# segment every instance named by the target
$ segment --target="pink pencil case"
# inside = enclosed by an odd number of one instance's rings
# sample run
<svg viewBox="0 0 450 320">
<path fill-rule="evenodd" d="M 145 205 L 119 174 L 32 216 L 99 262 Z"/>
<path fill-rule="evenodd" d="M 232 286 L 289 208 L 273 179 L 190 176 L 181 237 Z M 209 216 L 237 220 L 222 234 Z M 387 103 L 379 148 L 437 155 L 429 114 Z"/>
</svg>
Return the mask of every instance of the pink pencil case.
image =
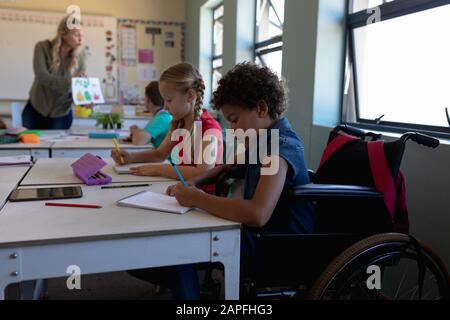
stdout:
<svg viewBox="0 0 450 320">
<path fill-rule="evenodd" d="M 88 185 L 104 185 L 112 183 L 112 177 L 109 176 L 99 171 L 108 164 L 105 161 L 99 157 L 88 153 L 72 164 L 71 166 L 75 175 Z"/>
</svg>

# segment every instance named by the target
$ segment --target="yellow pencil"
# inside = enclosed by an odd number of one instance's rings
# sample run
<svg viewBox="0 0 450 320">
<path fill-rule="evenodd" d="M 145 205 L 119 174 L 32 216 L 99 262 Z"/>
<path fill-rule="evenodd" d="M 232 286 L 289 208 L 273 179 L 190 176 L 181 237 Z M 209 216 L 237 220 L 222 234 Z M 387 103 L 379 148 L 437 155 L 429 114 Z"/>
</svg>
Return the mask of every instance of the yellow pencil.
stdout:
<svg viewBox="0 0 450 320">
<path fill-rule="evenodd" d="M 119 144 L 117 140 L 118 139 L 114 139 L 113 141 L 115 145 L 116 151 L 120 153 L 121 152 Z M 124 162 L 124 158 L 122 154 L 121 157 L 121 164 L 124 164 L 125 160 Z"/>
</svg>

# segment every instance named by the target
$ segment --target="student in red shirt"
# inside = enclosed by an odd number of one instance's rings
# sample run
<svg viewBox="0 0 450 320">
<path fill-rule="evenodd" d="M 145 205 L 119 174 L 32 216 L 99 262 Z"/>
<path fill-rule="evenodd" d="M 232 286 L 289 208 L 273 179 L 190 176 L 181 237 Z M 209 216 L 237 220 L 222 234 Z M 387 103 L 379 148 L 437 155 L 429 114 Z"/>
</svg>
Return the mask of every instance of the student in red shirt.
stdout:
<svg viewBox="0 0 450 320">
<path fill-rule="evenodd" d="M 182 63 L 171 67 L 164 72 L 160 79 L 159 89 L 165 102 L 165 107 L 173 117 L 171 127 L 165 139 L 157 149 L 134 153 L 114 150 L 111 154 L 116 163 L 120 164 L 162 162 L 170 158 L 177 164 L 181 173 L 185 179 L 190 179 L 222 163 L 223 153 L 222 130 L 217 121 L 213 119 L 207 110 L 203 108 L 203 99 L 205 87 L 202 77 L 196 68 L 190 64 Z M 132 174 L 142 176 L 161 176 L 175 179 L 179 179 L 172 166 L 168 164 L 158 164 L 140 166 L 132 169 Z M 206 186 L 205 191 L 212 191 Z"/>
</svg>

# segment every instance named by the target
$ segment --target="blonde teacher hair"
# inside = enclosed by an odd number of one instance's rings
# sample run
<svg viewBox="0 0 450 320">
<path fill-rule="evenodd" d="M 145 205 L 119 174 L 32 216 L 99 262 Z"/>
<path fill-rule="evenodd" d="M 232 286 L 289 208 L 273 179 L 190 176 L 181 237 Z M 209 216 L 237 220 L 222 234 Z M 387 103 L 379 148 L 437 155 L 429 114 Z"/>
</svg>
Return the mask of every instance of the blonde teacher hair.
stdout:
<svg viewBox="0 0 450 320">
<path fill-rule="evenodd" d="M 177 90 L 184 92 L 188 91 L 189 89 L 193 89 L 196 93 L 197 96 L 196 101 L 194 108 L 194 115 L 196 120 L 200 119 L 202 113 L 203 107 L 203 103 L 205 88 L 204 80 L 198 70 L 193 65 L 186 63 L 180 63 L 169 68 L 161 75 L 160 82 L 167 82 L 171 84 Z M 184 125 L 184 121 L 174 121 L 173 124 L 173 128 L 179 128 Z"/>
<path fill-rule="evenodd" d="M 52 64 L 50 68 L 50 72 L 54 73 L 58 71 L 61 65 L 60 49 L 63 43 L 63 36 L 71 31 L 68 26 L 68 20 L 72 16 L 68 15 L 59 23 L 56 37 L 51 41 L 52 45 Z M 81 50 L 79 49 L 71 49 L 69 52 L 69 56 L 70 62 L 68 66 L 67 70 L 73 75 L 78 66 L 79 61 L 79 57 Z M 81 26 L 81 20 L 80 23 Z"/>
</svg>

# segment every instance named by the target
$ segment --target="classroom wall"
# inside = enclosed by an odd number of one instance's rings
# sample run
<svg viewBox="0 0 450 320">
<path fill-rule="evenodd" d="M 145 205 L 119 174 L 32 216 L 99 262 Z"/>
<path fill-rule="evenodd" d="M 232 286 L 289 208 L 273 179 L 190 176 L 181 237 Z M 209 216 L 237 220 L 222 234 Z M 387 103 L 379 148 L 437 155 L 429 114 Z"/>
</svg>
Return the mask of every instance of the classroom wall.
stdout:
<svg viewBox="0 0 450 320">
<path fill-rule="evenodd" d="M 155 20 L 167 20 L 181 22 L 185 21 L 185 0 L 97 0 L 93 1 L 89 0 L 24 0 L 20 1 L 4 1 L 0 2 L 0 8 L 25 9 L 29 10 L 52 11 L 65 11 L 69 5 L 78 5 L 82 11 L 88 14 L 113 16 L 123 18 Z"/>
<path fill-rule="evenodd" d="M 288 117 L 297 133 L 301 135 L 306 149 L 306 159 L 310 168 L 316 169 L 327 141 L 329 132 L 340 121 L 344 60 L 345 28 L 345 0 L 310 0 L 306 1 L 286 0 L 283 60 L 283 75 L 286 79 L 290 88 Z M 405 155 L 402 168 L 406 177 L 407 199 L 410 215 L 412 235 L 429 244 L 444 260 L 448 268 L 450 268 L 450 239 L 448 235 L 448 228 L 450 221 L 449 201 L 450 197 L 450 172 L 448 164 L 450 157 L 450 142 L 446 141 L 436 151 L 409 143 Z M 207 2 L 204 0 L 192 0 L 193 6 L 186 9 L 186 15 L 188 44 L 187 51 L 187 59 L 195 64 L 199 63 L 201 43 L 200 32 L 200 7 Z M 241 30 L 236 29 L 236 35 L 225 39 L 224 47 L 236 45 L 228 39 L 235 39 Z M 253 21 L 249 18 L 247 28 L 253 28 Z M 232 23 L 236 18 L 228 17 L 225 23 Z"/>
<path fill-rule="evenodd" d="M 97 15 L 103 15 L 112 16 L 120 18 L 158 20 L 181 22 L 185 22 L 186 6 L 186 0 L 94 0 L 96 1 L 88 0 L 24 0 L 20 1 L 0 1 L 0 8 L 18 9 L 44 11 L 65 11 L 69 5 L 79 5 L 83 13 Z M 0 101 L 0 118 L 10 115 L 10 105 L 11 101 Z"/>
</svg>

